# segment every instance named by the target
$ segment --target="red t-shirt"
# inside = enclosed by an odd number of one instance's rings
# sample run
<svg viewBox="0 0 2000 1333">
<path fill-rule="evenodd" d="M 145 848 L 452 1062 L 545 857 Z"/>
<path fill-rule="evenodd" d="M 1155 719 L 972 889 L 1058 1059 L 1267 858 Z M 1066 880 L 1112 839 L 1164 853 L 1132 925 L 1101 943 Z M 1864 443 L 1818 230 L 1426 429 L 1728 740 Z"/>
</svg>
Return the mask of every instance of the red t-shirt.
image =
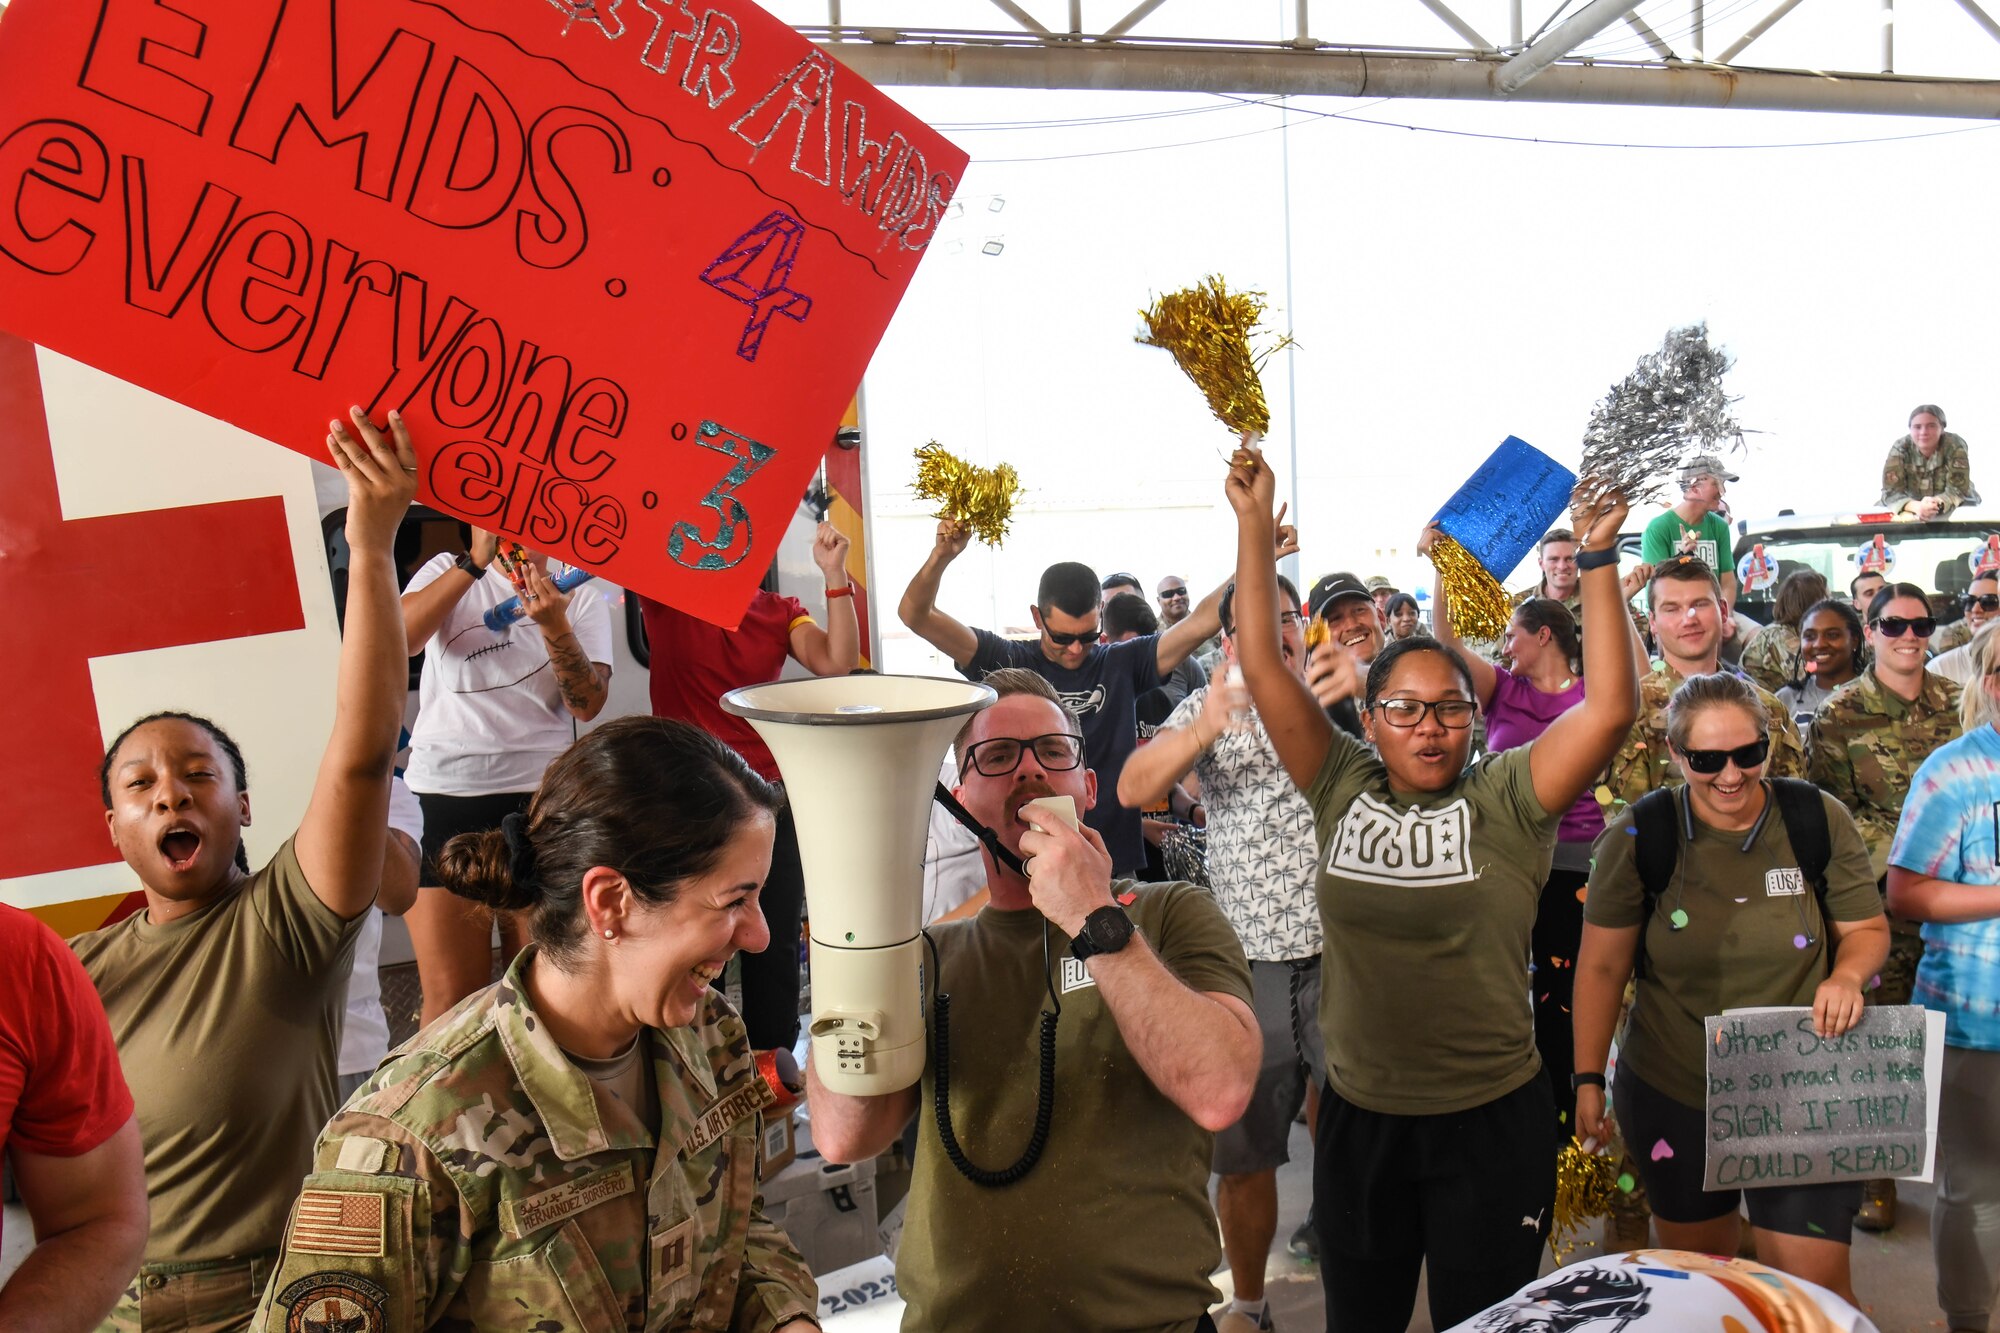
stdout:
<svg viewBox="0 0 2000 1333">
<path fill-rule="evenodd" d="M 0 1154 L 11 1141 L 32 1154 L 73 1158 L 98 1148 L 132 1117 L 134 1108 L 100 998 L 80 962 L 53 931 L 25 912 L 0 903 Z"/>
<path fill-rule="evenodd" d="M 777 781 L 780 775 L 771 752 L 748 722 L 722 710 L 719 697 L 732 689 L 778 680 L 788 656 L 792 629 L 813 619 L 798 599 L 761 590 L 756 593 L 737 630 L 728 631 L 650 599 L 642 599 L 641 608 L 649 644 L 651 709 L 656 716 L 686 721 L 707 730 L 739 752 L 766 780 Z"/>
</svg>

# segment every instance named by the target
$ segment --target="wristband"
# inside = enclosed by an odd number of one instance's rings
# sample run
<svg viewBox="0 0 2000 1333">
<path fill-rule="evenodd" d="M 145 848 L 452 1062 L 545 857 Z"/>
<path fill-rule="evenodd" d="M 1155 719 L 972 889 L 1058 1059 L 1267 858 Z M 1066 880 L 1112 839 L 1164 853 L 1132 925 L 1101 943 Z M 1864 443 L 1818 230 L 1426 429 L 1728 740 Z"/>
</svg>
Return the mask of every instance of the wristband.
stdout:
<svg viewBox="0 0 2000 1333">
<path fill-rule="evenodd" d="M 454 562 L 454 568 L 469 575 L 476 583 L 483 579 L 485 569 L 472 558 L 469 553 L 461 553 Z"/>
<path fill-rule="evenodd" d="M 1580 551 L 1575 558 L 1578 570 L 1585 570 L 1616 565 L 1619 558 L 1618 549 L 1614 546 L 1600 550 L 1590 550 Z"/>
<path fill-rule="evenodd" d="M 851 583 L 837 589 L 827 589 L 824 594 L 828 601 L 844 597 L 852 597 L 854 592 Z"/>
<path fill-rule="evenodd" d="M 1591 1086 L 1602 1090 L 1606 1088 L 1606 1079 L 1603 1073 L 1576 1072 L 1571 1075 L 1572 1092 L 1580 1091 L 1582 1087 Z"/>
</svg>

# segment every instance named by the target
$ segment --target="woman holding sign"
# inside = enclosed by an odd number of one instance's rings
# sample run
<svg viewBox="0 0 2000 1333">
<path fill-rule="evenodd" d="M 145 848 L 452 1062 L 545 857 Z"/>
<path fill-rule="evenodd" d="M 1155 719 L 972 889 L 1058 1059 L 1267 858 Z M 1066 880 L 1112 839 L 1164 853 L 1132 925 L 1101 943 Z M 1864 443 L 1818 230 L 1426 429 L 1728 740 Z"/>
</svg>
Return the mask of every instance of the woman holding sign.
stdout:
<svg viewBox="0 0 2000 1333">
<path fill-rule="evenodd" d="M 1398 639 L 1368 667 L 1361 715 L 1373 749 L 1337 731 L 1306 685 L 1285 666 L 1279 640 L 1271 471 L 1258 450 L 1238 451 L 1225 490 L 1238 519 L 1237 639 L 1243 676 L 1284 768 L 1313 808 L 1321 868 L 1315 889 L 1327 948 L 1320 1016 L 1328 1068 L 1315 1137 L 1314 1210 L 1329 1325 L 1350 1333 L 1401 1333 L 1411 1317 L 1420 1266 L 1427 1264 L 1432 1323 L 1447 1329 L 1507 1295 L 1536 1274 L 1556 1186 L 1548 1129 L 1556 1117 L 1528 1006 L 1530 941 L 1560 822 L 1608 762 L 1636 716 L 1635 665 L 1620 590 L 1614 545 L 1627 505 L 1615 494 L 1577 514 L 1589 694 L 1524 746 L 1468 764 L 1477 688 L 1462 655 L 1431 638 Z"/>
<path fill-rule="evenodd" d="M 1844 807 L 1805 782 L 1763 777 L 1771 719 L 1756 690 L 1738 676 L 1693 676 L 1677 689 L 1668 706 L 1668 743 L 1686 786 L 1662 788 L 1628 807 L 1597 840 L 1574 988 L 1576 1123 L 1580 1135 L 1608 1142 L 1605 1071 L 1626 980 L 1638 972 L 1636 997 L 1619 1055 L 1614 1095 L 1620 1125 L 1648 1192 L 1662 1246 L 1716 1254 L 1736 1253 L 1739 1190 L 1703 1190 L 1708 1133 L 1705 1018 L 1734 1008 L 1809 1005 L 1820 1037 L 1838 1037 L 1861 1020 L 1863 988 L 1887 958 L 1888 929 L 1861 836 Z M 1752 1188 L 1748 1203 L 1759 1260 L 1852 1298 L 1848 1250 L 1860 1183 Z"/>
<path fill-rule="evenodd" d="M 1887 891 L 1890 908 L 1904 919 L 1922 922 L 1925 950 L 1914 983 L 1914 1000 L 1945 1015 L 1945 1048 L 1940 1099 L 1937 1191 L 1932 1226 L 1939 1303 L 1952 1330 L 1987 1330 L 1995 1298 L 1994 1274 L 2000 1271 L 2000 1127 L 1993 1110 L 2000 1101 L 2000 834 L 2000 632 L 1988 627 L 1970 645 L 1977 672 L 1959 699 L 1963 734 L 1932 752 L 1916 772 L 1889 856 Z"/>
</svg>

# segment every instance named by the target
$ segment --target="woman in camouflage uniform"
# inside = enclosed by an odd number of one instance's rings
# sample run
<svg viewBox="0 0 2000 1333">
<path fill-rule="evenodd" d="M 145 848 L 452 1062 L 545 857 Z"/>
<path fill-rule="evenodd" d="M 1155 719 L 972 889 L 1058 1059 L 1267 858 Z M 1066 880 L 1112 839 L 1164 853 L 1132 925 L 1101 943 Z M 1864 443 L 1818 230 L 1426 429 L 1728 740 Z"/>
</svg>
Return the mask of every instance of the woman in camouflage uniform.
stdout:
<svg viewBox="0 0 2000 1333">
<path fill-rule="evenodd" d="M 1773 620 L 1754 634 L 1744 648 L 1739 663 L 1742 670 L 1766 690 L 1777 693 L 1791 681 L 1801 648 L 1801 622 L 1806 611 L 1828 595 L 1828 587 L 1824 576 L 1813 570 L 1794 570 L 1779 582 L 1773 602 Z"/>
<path fill-rule="evenodd" d="M 454 837 L 438 862 L 443 881 L 457 894 L 499 909 L 532 910 L 534 941 L 500 982 L 471 996 L 391 1057 L 323 1132 L 255 1327 L 273 1332 L 529 1329 L 544 1333 L 689 1329 L 792 1333 L 815 1329 L 816 1285 L 794 1246 L 760 1211 L 757 1147 L 769 1090 L 755 1067 L 740 1018 L 712 986 L 735 951 L 769 944 L 757 897 L 771 861 L 777 792 L 709 734 L 677 721 L 622 718 L 586 736 L 552 764 L 525 814 L 510 815 L 499 830 Z"/>
</svg>

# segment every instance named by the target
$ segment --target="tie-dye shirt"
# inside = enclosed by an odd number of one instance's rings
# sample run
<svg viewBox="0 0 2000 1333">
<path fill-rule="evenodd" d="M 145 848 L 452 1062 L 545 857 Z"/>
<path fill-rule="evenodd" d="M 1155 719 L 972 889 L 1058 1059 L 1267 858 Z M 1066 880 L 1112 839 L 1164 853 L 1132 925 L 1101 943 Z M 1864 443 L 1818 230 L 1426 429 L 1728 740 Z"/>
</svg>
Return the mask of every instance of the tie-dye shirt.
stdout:
<svg viewBox="0 0 2000 1333">
<path fill-rule="evenodd" d="M 1944 881 L 1994 887 L 1994 918 L 1961 924 L 1927 923 L 1921 929 L 1926 948 L 1915 980 L 1914 1001 L 1945 1014 L 1947 1045 L 1982 1050 L 2000 1050 L 2000 863 L 2000 731 L 1987 725 L 1939 747 L 1918 767 L 1889 856 L 1889 864 Z"/>
</svg>

